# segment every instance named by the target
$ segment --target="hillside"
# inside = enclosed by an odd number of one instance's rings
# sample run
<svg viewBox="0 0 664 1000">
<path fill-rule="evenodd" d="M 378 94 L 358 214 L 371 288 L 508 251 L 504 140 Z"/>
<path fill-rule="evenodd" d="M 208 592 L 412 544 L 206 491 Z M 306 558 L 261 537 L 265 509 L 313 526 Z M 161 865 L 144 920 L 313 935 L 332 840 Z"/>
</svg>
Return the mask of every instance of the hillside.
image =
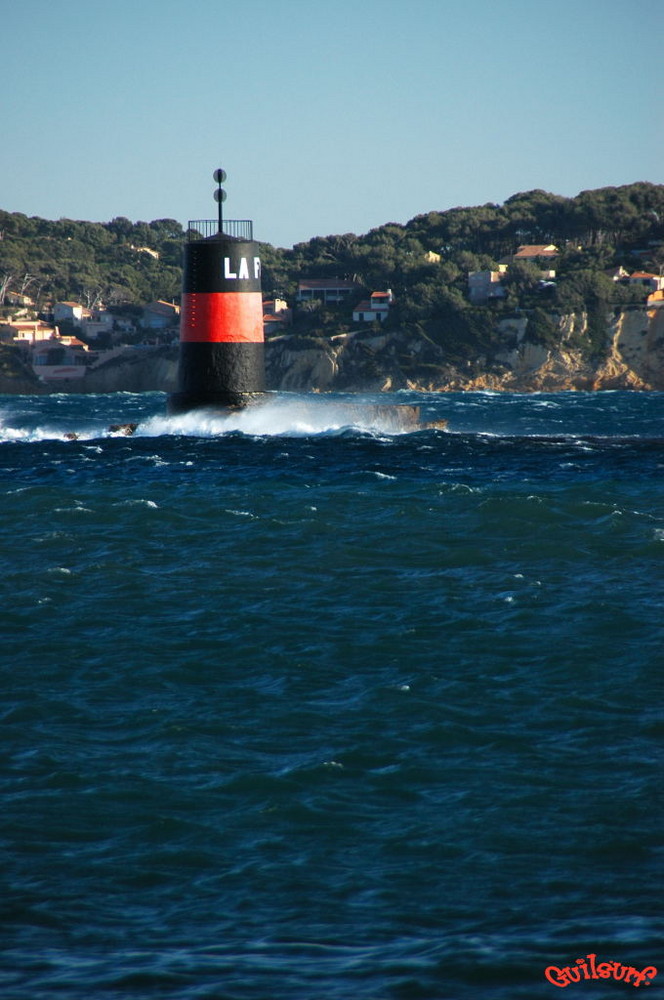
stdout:
<svg viewBox="0 0 664 1000">
<path fill-rule="evenodd" d="M 646 302 L 648 291 L 632 282 L 613 280 L 620 267 L 627 276 L 638 270 L 658 275 L 664 270 L 664 186 L 641 182 L 621 187 L 598 189 L 567 198 L 539 190 L 516 194 L 504 203 L 429 212 L 404 224 L 388 223 L 361 236 L 350 234 L 316 237 L 287 250 L 261 244 L 264 296 L 284 298 L 293 306 L 299 281 L 307 277 L 353 280 L 356 290 L 343 306 L 324 306 L 316 300 L 296 308 L 293 327 L 268 345 L 268 370 L 274 385 L 304 388 L 418 385 L 472 387 L 487 382 L 533 383 L 532 371 L 547 370 L 552 381 L 574 379 L 583 385 L 602 385 L 613 376 L 641 389 L 662 385 L 660 322 Z M 0 211 L 0 315 L 8 315 L 20 295 L 28 296 L 36 314 L 49 302 L 73 299 L 91 307 L 101 302 L 119 311 L 156 299 L 179 300 L 184 229 L 173 219 L 133 223 L 123 217 L 101 224 L 62 219 L 56 222 Z M 381 328 L 359 330 L 352 320 L 352 308 L 371 291 L 391 288 L 395 300 Z M 468 274 L 495 271 L 505 259 L 511 262 L 501 278 L 501 298 L 478 302 L 469 301 Z M 555 245 L 555 281 L 542 281 L 541 262 L 513 259 L 518 246 Z M 312 350 L 317 360 L 306 377 L 303 360 Z M 138 375 L 134 365 L 131 383 L 150 384 L 156 379 Z"/>
</svg>

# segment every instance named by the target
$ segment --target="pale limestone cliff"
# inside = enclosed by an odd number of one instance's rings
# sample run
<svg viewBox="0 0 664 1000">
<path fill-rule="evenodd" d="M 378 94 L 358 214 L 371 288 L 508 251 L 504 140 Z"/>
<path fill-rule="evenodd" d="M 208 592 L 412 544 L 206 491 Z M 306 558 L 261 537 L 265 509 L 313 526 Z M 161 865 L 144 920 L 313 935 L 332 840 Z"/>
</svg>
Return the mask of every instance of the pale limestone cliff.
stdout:
<svg viewBox="0 0 664 1000">
<path fill-rule="evenodd" d="M 598 371 L 598 388 L 609 388 L 612 380 L 626 379 L 630 381 L 630 387 L 664 389 L 664 308 L 657 307 L 647 310 L 622 311 L 615 316 L 609 328 L 609 355 Z"/>
<path fill-rule="evenodd" d="M 590 390 L 613 389 L 664 390 L 664 309 L 657 307 L 649 309 L 632 307 L 607 315 L 605 348 L 597 360 L 589 359 L 586 353 L 573 345 L 583 339 L 587 332 L 588 316 L 584 313 L 557 317 L 560 334 L 560 344 L 552 350 L 527 341 L 527 322 L 518 332 L 516 349 L 499 357 L 509 370 L 503 373 L 489 373 L 477 380 L 483 384 L 488 380 L 495 388 L 532 390 L 586 389 Z"/>
<path fill-rule="evenodd" d="M 266 347 L 266 366 L 268 385 L 286 391 L 297 391 L 305 388 L 323 391 L 331 390 L 338 375 L 337 353 L 339 348 L 332 341 L 313 346 L 307 346 L 297 349 L 295 340 L 290 337 L 277 337 L 270 341 Z"/>
<path fill-rule="evenodd" d="M 297 351 L 298 338 L 284 336 L 268 343 L 268 374 L 271 388 L 361 391 L 392 390 L 403 388 L 436 391 L 491 389 L 497 391 L 547 391 L 613 389 L 664 390 L 664 308 L 632 308 L 607 315 L 606 342 L 596 361 L 578 345 L 587 342 L 588 316 L 584 313 L 551 317 L 560 331 L 555 348 L 530 340 L 526 314 L 499 322 L 495 340 L 506 345 L 491 358 L 485 356 L 455 367 L 447 362 L 443 351 L 424 337 L 400 332 L 359 332 L 341 335 Z"/>
<path fill-rule="evenodd" d="M 491 357 L 479 357 L 461 364 L 450 364 L 441 348 L 422 335 L 393 331 L 360 330 L 327 338 L 280 336 L 266 342 L 266 376 L 268 389 L 290 391 L 393 391 L 405 388 L 427 391 L 493 390 L 498 391 L 541 391 L 623 389 L 664 391 L 664 306 L 650 309 L 632 307 L 607 315 L 605 346 L 595 361 L 579 345 L 587 341 L 588 316 L 584 313 L 551 317 L 559 329 L 556 347 L 547 347 L 530 339 L 526 314 L 502 321 L 496 327 L 494 342 L 504 345 Z M 84 378 L 51 391 L 93 392 L 144 391 L 174 392 L 177 379 L 178 347 L 162 347 L 128 351 L 104 365 L 88 370 Z M 0 366 L 0 393 L 44 392 L 44 387 L 33 377 L 32 372 L 13 355 L 15 369 L 4 372 Z"/>
<path fill-rule="evenodd" d="M 664 308 L 620 310 L 607 317 L 605 349 L 598 360 L 589 359 L 586 353 L 573 345 L 586 333 L 588 319 L 585 313 L 556 317 L 561 337 L 558 347 L 550 348 L 528 341 L 527 319 L 508 320 L 503 331 L 514 346 L 496 355 L 497 368 L 488 364 L 486 371 L 468 376 L 460 372 L 445 389 L 525 391 L 596 390 L 609 389 L 664 390 Z"/>
</svg>

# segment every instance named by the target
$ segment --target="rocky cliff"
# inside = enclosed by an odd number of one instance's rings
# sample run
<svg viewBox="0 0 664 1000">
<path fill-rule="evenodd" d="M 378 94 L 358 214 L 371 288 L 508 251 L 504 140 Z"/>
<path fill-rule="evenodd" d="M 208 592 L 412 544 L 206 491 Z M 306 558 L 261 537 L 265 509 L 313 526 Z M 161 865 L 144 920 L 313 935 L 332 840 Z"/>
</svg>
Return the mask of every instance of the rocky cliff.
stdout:
<svg viewBox="0 0 664 1000">
<path fill-rule="evenodd" d="M 91 393 L 165 391 L 173 391 L 177 376 L 178 348 L 161 347 L 125 350 L 108 362 L 88 369 L 83 377 L 53 383 L 47 386 L 38 379 L 33 369 L 26 361 L 24 352 L 14 347 L 0 346 L 0 394 L 41 394 L 52 392 Z"/>
<path fill-rule="evenodd" d="M 87 371 L 80 391 L 95 393 L 104 393 L 117 391 L 138 392 L 160 391 L 169 392 L 175 391 L 176 385 L 179 347 L 158 346 L 129 350 L 106 362 Z"/>
<path fill-rule="evenodd" d="M 634 308 L 618 311 L 607 319 L 605 344 L 596 357 L 589 357 L 587 349 L 577 346 L 587 340 L 588 315 L 583 313 L 555 317 L 560 336 L 559 343 L 553 349 L 528 340 L 528 322 L 525 318 L 516 332 L 516 343 L 511 349 L 498 353 L 495 359 L 498 367 L 463 381 L 462 389 L 487 388 L 517 391 L 600 390 L 611 389 L 664 390 L 664 310 Z"/>
<path fill-rule="evenodd" d="M 271 390 L 302 391 L 391 391 L 403 388 L 427 391 L 495 390 L 528 392 L 537 391 L 625 389 L 664 391 L 664 306 L 650 309 L 631 307 L 608 315 L 604 343 L 593 358 L 588 351 L 588 315 L 584 313 L 550 317 L 555 333 L 552 346 L 539 343 L 530 328 L 527 314 L 499 322 L 494 331 L 495 354 L 450 365 L 442 348 L 424 336 L 401 331 L 363 330 L 330 337 L 284 335 L 270 339 L 266 345 L 266 377 Z M 130 350 L 103 365 L 91 369 L 77 383 L 59 384 L 56 391 L 95 392 L 134 391 L 175 391 L 178 356 L 177 346 Z M 34 393 L 46 391 L 16 349 L 5 347 L 0 355 L 0 393 Z"/>
<path fill-rule="evenodd" d="M 554 346 L 546 346 L 529 337 L 529 319 L 525 315 L 498 323 L 493 340 L 500 346 L 494 354 L 451 366 L 442 349 L 424 337 L 400 332 L 364 331 L 337 336 L 328 341 L 283 336 L 269 342 L 267 361 L 268 378 L 272 388 L 359 391 L 393 390 L 407 388 L 434 391 L 476 390 L 543 391 L 619 389 L 664 390 L 664 308 L 631 308 L 607 316 L 605 343 L 594 359 L 588 352 L 588 315 L 584 313 L 550 317 L 557 328 Z"/>
</svg>

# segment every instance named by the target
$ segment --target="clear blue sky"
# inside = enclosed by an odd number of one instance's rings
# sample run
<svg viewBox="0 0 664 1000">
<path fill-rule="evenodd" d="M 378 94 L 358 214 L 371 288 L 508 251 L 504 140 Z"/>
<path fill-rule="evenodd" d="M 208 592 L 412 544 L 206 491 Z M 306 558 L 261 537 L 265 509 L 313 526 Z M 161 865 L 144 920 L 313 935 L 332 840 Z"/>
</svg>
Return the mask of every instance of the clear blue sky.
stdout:
<svg viewBox="0 0 664 1000">
<path fill-rule="evenodd" d="M 539 188 L 570 197 L 585 189 L 640 181 L 664 182 L 663 61 L 664 0 L 500 0 L 114 0 L 5 0 L 0 25 L 0 209 L 54 219 L 65 217 L 104 222 L 118 215 L 137 220 L 215 218 L 212 172 L 219 164 L 228 171 L 226 217 L 253 219 L 256 238 L 284 247 L 317 235 L 367 231 L 390 221 L 404 223 L 421 212 L 503 201 L 516 192 Z"/>
</svg>

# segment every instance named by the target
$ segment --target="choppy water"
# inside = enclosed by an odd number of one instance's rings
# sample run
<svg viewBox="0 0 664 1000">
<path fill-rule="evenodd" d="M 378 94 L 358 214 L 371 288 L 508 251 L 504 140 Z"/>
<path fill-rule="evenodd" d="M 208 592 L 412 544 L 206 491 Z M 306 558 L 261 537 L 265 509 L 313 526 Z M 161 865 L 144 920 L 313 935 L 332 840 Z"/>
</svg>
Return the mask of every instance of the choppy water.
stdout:
<svg viewBox="0 0 664 1000">
<path fill-rule="evenodd" d="M 163 395 L 9 397 L 0 398 L 0 560 L 2 588 L 0 995 L 5 1000 L 165 998 L 173 1000 L 404 1000 L 545 998 L 562 994 L 543 975 L 591 953 L 638 968 L 660 964 L 648 996 L 662 983 L 661 813 L 658 809 L 664 535 L 664 394 L 397 395 L 373 401 L 420 402 L 428 418 L 449 418 L 450 430 L 387 435 L 378 428 L 344 426 L 343 416 L 293 398 L 232 418 L 166 418 Z M 570 987 L 562 996 L 614 997 L 632 989 L 623 983 L 595 981 Z M 138 421 L 132 438 L 108 435 L 110 422 Z"/>
</svg>

